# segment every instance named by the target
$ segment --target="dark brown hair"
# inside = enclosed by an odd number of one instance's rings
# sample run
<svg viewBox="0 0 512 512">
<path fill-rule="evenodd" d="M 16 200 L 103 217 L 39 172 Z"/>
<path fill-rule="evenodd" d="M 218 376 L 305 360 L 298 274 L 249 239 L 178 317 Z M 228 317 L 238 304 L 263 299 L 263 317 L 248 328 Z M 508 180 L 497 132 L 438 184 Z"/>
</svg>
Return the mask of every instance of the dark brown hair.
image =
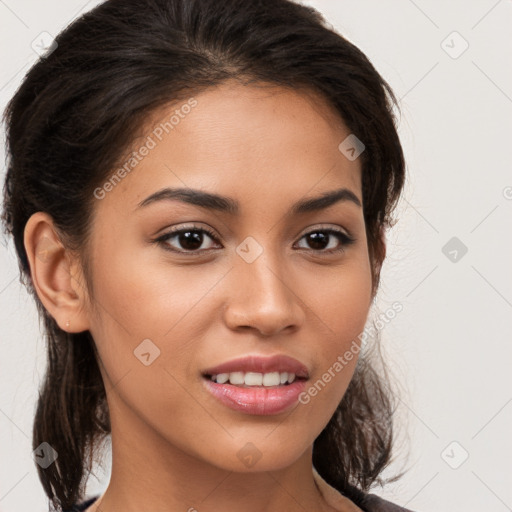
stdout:
<svg viewBox="0 0 512 512">
<path fill-rule="evenodd" d="M 47 372 L 40 389 L 33 429 L 33 449 L 47 441 L 58 453 L 58 458 L 46 469 L 36 466 L 44 489 L 55 509 L 68 508 L 82 499 L 94 455 L 94 446 L 111 432 L 108 407 L 93 338 L 88 331 L 71 335 L 61 330 L 42 305 L 33 287 L 23 238 L 26 222 L 37 210 L 49 213 L 66 246 L 79 254 L 90 286 L 87 245 L 95 202 L 94 189 L 107 180 L 147 118 L 160 107 L 234 78 L 245 83 L 258 82 L 318 92 L 366 147 L 361 156 L 363 206 L 375 294 L 385 253 L 380 231 L 393 224 L 391 214 L 399 198 L 405 179 L 405 165 L 393 108 L 399 106 L 390 87 L 358 48 L 327 26 L 317 10 L 288 0 L 107 0 L 75 21 L 56 37 L 57 48 L 32 66 L 4 113 L 7 132 L 7 170 L 2 218 L 6 232 L 13 236 L 22 282 L 33 296 L 44 324 L 48 350 Z M 388 388 L 388 381 L 362 353 L 348 389 L 329 423 L 313 443 L 313 464 L 324 480 L 357 503 L 363 502 L 365 494 L 391 460 L 393 397 Z"/>
</svg>

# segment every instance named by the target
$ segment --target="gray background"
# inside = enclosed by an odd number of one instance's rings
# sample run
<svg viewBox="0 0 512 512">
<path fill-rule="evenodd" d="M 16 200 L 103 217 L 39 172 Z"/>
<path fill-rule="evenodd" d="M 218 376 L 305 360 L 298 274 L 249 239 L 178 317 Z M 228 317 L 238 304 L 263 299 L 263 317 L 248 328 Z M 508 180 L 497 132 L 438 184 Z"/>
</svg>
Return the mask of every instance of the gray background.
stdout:
<svg viewBox="0 0 512 512">
<path fill-rule="evenodd" d="M 398 212 L 399 222 L 388 235 L 388 250 L 375 316 L 398 300 L 404 308 L 382 331 L 382 346 L 400 392 L 396 460 L 385 474 L 408 470 L 399 482 L 372 491 L 416 511 L 504 511 L 512 509 L 511 469 L 512 441 L 509 433 L 512 416 L 512 390 L 509 367 L 512 360 L 512 274 L 510 267 L 512 248 L 512 182 L 510 142 L 512 131 L 512 39 L 512 0 L 444 1 L 434 0 L 314 0 L 302 2 L 317 7 L 336 29 L 361 49 L 398 94 L 402 110 L 400 133 L 408 164 L 408 181 Z M 0 512 L 44 511 L 47 507 L 31 455 L 31 430 L 38 385 L 45 369 L 44 344 L 33 302 L 20 284 L 12 243 L 0 245 L 0 343 Z M 0 106 L 2 110 L 32 63 L 39 57 L 34 49 L 43 31 L 55 36 L 67 23 L 99 2 L 66 1 L 0 0 Z M 99 471 L 89 480 L 89 494 L 103 491 L 110 475 Z M 2 180 L 5 170 L 2 146 Z M 468 249 L 462 256 L 462 244 Z"/>
</svg>

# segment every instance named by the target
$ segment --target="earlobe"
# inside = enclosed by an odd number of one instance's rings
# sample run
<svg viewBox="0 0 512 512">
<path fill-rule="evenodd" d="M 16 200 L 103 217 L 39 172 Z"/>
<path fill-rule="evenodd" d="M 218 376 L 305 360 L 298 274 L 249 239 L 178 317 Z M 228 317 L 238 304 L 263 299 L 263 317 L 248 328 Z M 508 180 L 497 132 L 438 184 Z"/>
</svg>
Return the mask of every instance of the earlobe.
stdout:
<svg viewBox="0 0 512 512">
<path fill-rule="evenodd" d="M 44 307 L 55 320 L 61 329 L 70 332 L 82 332 L 89 328 L 87 315 L 84 307 L 85 303 L 86 293 L 84 286 L 76 277 L 76 266 L 55 230 L 52 217 L 43 212 L 36 212 L 28 219 L 24 232 L 24 244 L 29 262 L 31 279 L 35 290 Z"/>
</svg>

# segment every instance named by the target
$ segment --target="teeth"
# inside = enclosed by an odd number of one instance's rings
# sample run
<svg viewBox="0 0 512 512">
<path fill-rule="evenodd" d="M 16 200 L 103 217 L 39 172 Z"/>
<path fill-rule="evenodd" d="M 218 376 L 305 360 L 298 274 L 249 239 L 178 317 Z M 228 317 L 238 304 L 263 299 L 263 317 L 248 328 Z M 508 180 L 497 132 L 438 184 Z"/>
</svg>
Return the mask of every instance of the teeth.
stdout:
<svg viewBox="0 0 512 512">
<path fill-rule="evenodd" d="M 272 372 L 261 374 L 263 373 L 251 372 L 232 372 L 230 373 L 223 373 L 211 376 L 211 380 L 220 384 L 223 384 L 228 382 L 233 385 L 244 386 L 264 386 L 268 387 L 282 385 L 288 383 L 292 383 L 295 379 L 295 374 L 286 372 Z"/>
<path fill-rule="evenodd" d="M 229 374 L 227 373 L 222 373 L 217 375 L 217 382 L 220 383 L 226 383 L 229 379 Z"/>
<path fill-rule="evenodd" d="M 252 386 L 261 386 L 263 383 L 263 374 L 259 373 L 252 372 L 248 372 L 246 373 L 245 374 L 245 385 Z"/>
<path fill-rule="evenodd" d="M 242 385 L 245 383 L 244 376 L 244 372 L 232 372 L 229 374 L 229 382 L 234 385 Z"/>
<path fill-rule="evenodd" d="M 263 374 L 262 379 L 264 387 L 265 386 L 273 386 L 280 385 L 280 376 L 279 372 L 274 372 L 270 373 L 267 373 Z"/>
</svg>

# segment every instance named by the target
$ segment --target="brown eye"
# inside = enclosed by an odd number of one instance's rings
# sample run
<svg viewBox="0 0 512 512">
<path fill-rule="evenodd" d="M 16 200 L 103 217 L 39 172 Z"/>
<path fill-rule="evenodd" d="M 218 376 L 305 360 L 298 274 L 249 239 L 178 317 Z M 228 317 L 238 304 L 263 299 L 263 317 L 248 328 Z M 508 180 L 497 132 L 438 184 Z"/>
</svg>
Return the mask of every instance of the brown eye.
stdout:
<svg viewBox="0 0 512 512">
<path fill-rule="evenodd" d="M 214 234 L 209 230 L 202 227 L 191 227 L 187 228 L 176 229 L 166 233 L 154 241 L 163 244 L 164 248 L 171 251 L 185 253 L 199 253 L 211 249 L 211 246 L 201 248 L 208 239 L 218 242 Z M 173 239 L 173 243 L 169 242 Z"/>
<path fill-rule="evenodd" d="M 343 251 L 345 247 L 356 241 L 344 232 L 330 228 L 331 229 L 318 229 L 305 234 L 301 239 L 305 239 L 307 244 L 310 247 L 305 247 L 306 249 L 310 248 L 317 252 L 323 252 L 330 253 Z"/>
</svg>

